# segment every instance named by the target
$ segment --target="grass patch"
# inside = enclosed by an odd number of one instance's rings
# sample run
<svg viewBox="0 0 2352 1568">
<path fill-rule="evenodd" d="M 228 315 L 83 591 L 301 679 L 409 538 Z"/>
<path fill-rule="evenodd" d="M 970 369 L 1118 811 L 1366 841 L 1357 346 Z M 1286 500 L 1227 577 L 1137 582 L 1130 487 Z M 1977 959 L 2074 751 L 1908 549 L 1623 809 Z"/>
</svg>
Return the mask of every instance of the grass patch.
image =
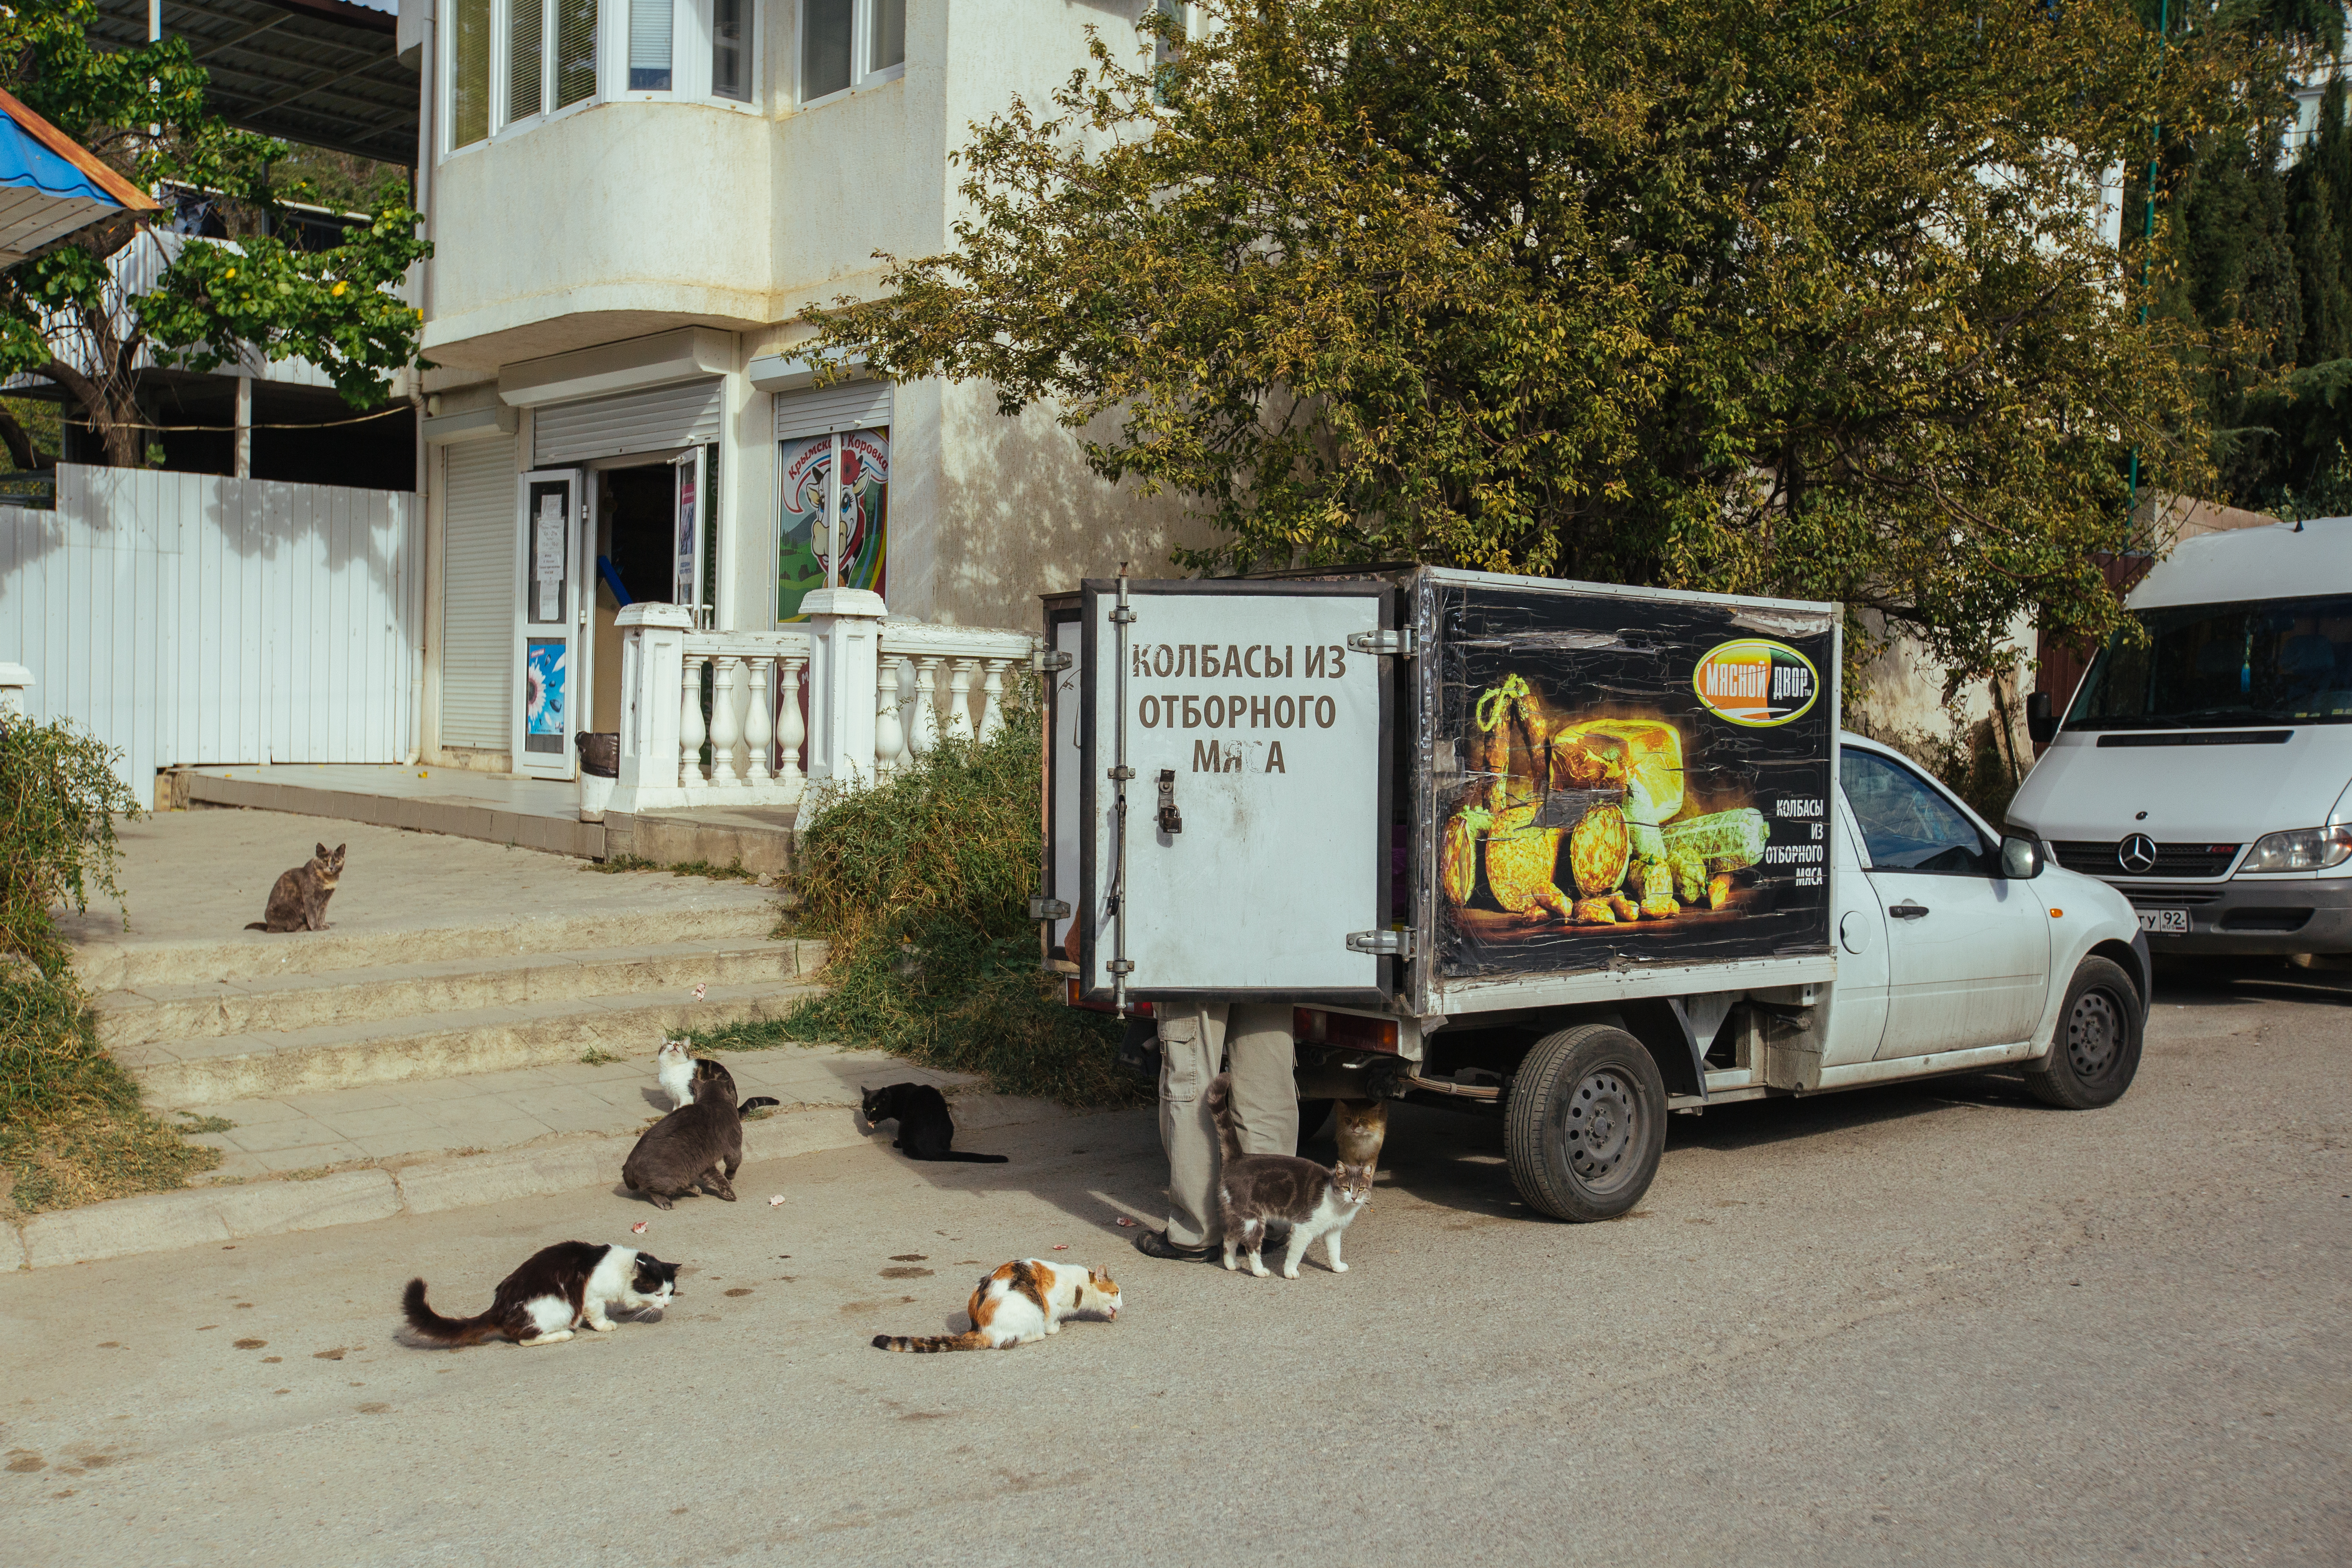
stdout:
<svg viewBox="0 0 2352 1568">
<path fill-rule="evenodd" d="M 221 1133 L 233 1130 L 237 1124 L 229 1119 L 216 1116 L 197 1116 L 184 1110 L 173 1113 L 182 1120 L 176 1124 L 176 1130 L 184 1134 L 207 1134 Z"/>
<path fill-rule="evenodd" d="M 579 1057 L 581 1065 L 596 1066 L 606 1065 L 622 1059 L 618 1055 L 607 1052 L 598 1047 L 592 1047 Z"/>
<path fill-rule="evenodd" d="M 609 874 L 646 871 L 667 871 L 676 876 L 698 876 L 715 880 L 724 879 L 755 882 L 759 876 L 742 866 L 740 857 L 722 867 L 705 859 L 672 864 L 667 864 L 624 853 L 600 862 L 591 862 L 594 870 Z"/>
<path fill-rule="evenodd" d="M 743 1051 L 814 1039 L 883 1049 L 938 1069 L 981 1074 L 997 1092 L 1047 1098 L 1071 1106 L 1138 1103 L 1141 1092 L 1115 1065 L 1119 1026 L 1105 1016 L 1065 1006 L 1060 982 L 1039 971 L 1037 928 L 1026 918 L 1039 857 L 1042 733 L 1033 688 L 1007 693 L 1003 728 L 985 742 L 944 741 L 924 759 L 873 787 L 832 793 L 804 807 L 793 934 L 824 938 L 831 949 L 822 978 L 831 990 L 773 1017 L 724 1025 L 696 1035 L 698 1049 Z"/>
<path fill-rule="evenodd" d="M 149 1115 L 141 1106 L 137 1086 L 99 1045 L 92 1010 L 53 921 L 60 904 L 86 910 L 93 890 L 117 898 L 114 818 L 140 815 L 138 804 L 113 772 L 114 752 L 68 724 L 37 725 L 0 720 L 0 1208 L 20 1215 L 185 1185 L 188 1176 L 218 1166 L 220 1152 L 184 1142 L 180 1129 Z"/>
</svg>

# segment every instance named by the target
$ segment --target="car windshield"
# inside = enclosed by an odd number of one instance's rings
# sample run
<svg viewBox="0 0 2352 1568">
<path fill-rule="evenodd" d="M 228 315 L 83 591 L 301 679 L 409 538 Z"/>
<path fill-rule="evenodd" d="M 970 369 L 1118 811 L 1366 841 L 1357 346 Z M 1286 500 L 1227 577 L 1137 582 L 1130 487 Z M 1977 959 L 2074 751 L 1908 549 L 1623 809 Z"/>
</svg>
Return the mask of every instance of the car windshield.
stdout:
<svg viewBox="0 0 2352 1568">
<path fill-rule="evenodd" d="M 2136 644 L 2122 631 L 2098 654 L 2066 718 L 2066 728 L 2079 730 L 2155 729 L 2265 723 L 2352 722 L 2352 595 L 2249 603 L 2157 607 L 2134 612 L 2147 636 Z"/>
</svg>

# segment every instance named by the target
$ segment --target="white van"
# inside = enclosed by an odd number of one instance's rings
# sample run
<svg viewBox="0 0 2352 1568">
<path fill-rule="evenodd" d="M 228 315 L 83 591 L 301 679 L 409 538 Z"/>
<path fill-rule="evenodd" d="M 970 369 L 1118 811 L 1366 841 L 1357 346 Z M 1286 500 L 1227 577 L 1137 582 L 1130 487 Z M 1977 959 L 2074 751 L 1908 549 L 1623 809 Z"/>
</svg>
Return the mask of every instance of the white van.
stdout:
<svg viewBox="0 0 2352 1568">
<path fill-rule="evenodd" d="M 2050 744 L 2008 809 L 2011 825 L 2043 840 L 2062 866 L 2101 878 L 2128 896 L 2155 952 L 2215 954 L 2341 954 L 2352 952 L 2352 517 L 2222 532 L 2184 542 L 2128 595 L 2126 605 L 2147 633 L 2143 642 L 2120 634 L 2093 661 L 2060 721 L 2043 694 L 2028 710 L 2034 738 Z"/>
</svg>

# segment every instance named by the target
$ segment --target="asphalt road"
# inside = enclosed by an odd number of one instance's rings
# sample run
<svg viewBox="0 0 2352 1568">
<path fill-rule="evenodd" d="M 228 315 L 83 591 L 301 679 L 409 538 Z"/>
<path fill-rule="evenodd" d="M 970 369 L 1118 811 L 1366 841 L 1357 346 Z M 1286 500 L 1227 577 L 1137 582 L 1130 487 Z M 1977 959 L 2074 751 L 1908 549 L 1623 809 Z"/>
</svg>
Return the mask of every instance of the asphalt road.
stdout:
<svg viewBox="0 0 2352 1568">
<path fill-rule="evenodd" d="M 1349 1237 L 1350 1272 L 1262 1280 L 1136 1257 L 1116 1215 L 1151 1214 L 1160 1179 L 1152 1122 L 1137 1115 L 1061 1121 L 1009 1146 L 1011 1166 L 917 1166 L 865 1148 L 747 1169 L 737 1205 L 691 1198 L 667 1215 L 601 1191 L 0 1279 L 0 1559 L 11 1563 L 1068 1563 L 2345 1562 L 2352 1553 L 2352 1353 L 2347 1345 L 2352 983 L 2271 972 L 2167 977 L 2140 1079 L 2121 1105 L 2088 1115 L 2045 1110 L 1989 1077 L 1679 1117 L 1647 1205 L 1615 1224 L 1574 1228 L 1520 1216 L 1489 1124 L 1409 1109 L 1392 1125 L 1380 1196 Z M 624 1241 L 644 1218 L 643 1246 L 691 1267 L 667 1320 L 542 1349 L 412 1350 L 394 1340 L 399 1287 L 421 1272 L 444 1311 L 478 1310 L 503 1273 L 538 1245 L 569 1237 Z M 868 1349 L 873 1332 L 941 1332 L 984 1267 L 1026 1254 L 1114 1267 L 1128 1310 L 1013 1352 L 904 1357 Z"/>
</svg>

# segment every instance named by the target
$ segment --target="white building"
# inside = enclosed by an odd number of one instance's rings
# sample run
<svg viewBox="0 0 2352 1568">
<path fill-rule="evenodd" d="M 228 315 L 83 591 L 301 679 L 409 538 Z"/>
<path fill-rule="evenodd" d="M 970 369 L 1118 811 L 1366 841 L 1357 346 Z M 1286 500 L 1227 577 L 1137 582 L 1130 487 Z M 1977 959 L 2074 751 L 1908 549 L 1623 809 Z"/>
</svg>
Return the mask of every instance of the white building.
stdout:
<svg viewBox="0 0 2352 1568">
<path fill-rule="evenodd" d="M 831 584 L 883 593 L 893 616 L 971 626 L 1033 626 L 1038 595 L 1127 562 L 1156 574 L 1186 525 L 1179 505 L 1122 494 L 1086 470 L 1076 440 L 1041 410 L 1004 420 L 988 386 L 854 381 L 814 388 L 792 321 L 805 305 L 881 289 L 879 251 L 912 258 L 949 248 L 967 128 L 1024 97 L 1037 105 L 1086 60 L 1088 26 L 1122 49 L 1139 47 L 1132 0 L 403 0 L 400 44 L 422 82 L 419 195 L 436 252 L 422 280 L 427 399 L 422 469 L 429 535 L 423 752 L 445 763 L 562 776 L 572 767 L 572 733 L 617 729 L 621 659 L 614 615 L 624 601 L 688 602 L 715 631 L 761 632 L 796 619 L 803 592 Z M 835 563 L 824 523 L 837 514 L 845 538 Z"/>
</svg>

